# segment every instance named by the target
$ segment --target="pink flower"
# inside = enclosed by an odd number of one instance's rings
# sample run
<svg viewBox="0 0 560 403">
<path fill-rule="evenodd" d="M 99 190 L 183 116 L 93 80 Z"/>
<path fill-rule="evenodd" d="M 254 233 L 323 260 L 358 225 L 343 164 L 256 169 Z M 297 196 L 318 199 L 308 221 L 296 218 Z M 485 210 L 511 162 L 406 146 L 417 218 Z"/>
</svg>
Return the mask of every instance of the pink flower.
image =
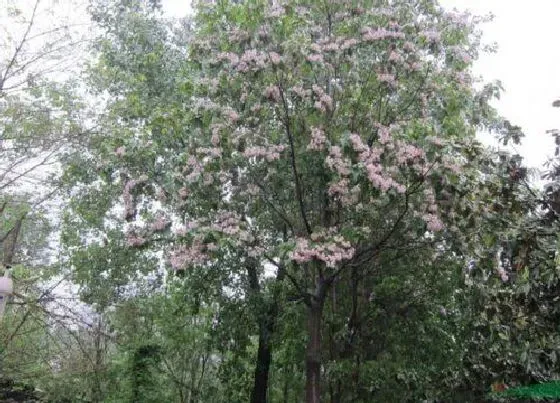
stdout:
<svg viewBox="0 0 560 403">
<path fill-rule="evenodd" d="M 117 157 L 122 157 L 124 156 L 126 152 L 126 148 L 123 146 L 119 146 L 115 151 L 115 155 L 119 156 Z"/>
<path fill-rule="evenodd" d="M 441 41 L 441 35 L 439 32 L 435 31 L 431 30 L 433 31 L 424 31 L 420 33 L 420 35 L 425 37 L 428 41 L 433 43 L 437 43 Z"/>
<path fill-rule="evenodd" d="M 390 85 L 391 86 L 395 86 L 396 84 L 396 79 L 395 75 L 387 73 L 381 73 L 377 75 L 377 77 L 380 82 L 384 82 Z"/>
<path fill-rule="evenodd" d="M 171 223 L 163 214 L 159 214 L 156 216 L 156 220 L 152 223 L 152 230 L 156 232 L 165 230 Z"/>
<path fill-rule="evenodd" d="M 296 86 L 291 88 L 291 91 L 299 97 L 303 99 L 304 99 L 310 95 L 310 94 L 309 90 L 305 91 L 303 87 L 299 86 Z"/>
<path fill-rule="evenodd" d="M 219 135 L 217 134 L 213 134 L 211 138 L 211 142 L 213 146 L 217 147 L 219 145 L 220 139 Z"/>
<path fill-rule="evenodd" d="M 190 193 L 187 187 L 184 187 L 179 190 L 179 197 L 182 199 L 186 199 Z"/>
<path fill-rule="evenodd" d="M 404 43 L 403 48 L 406 52 L 414 52 L 416 49 L 415 45 L 411 42 L 408 41 Z"/>
<path fill-rule="evenodd" d="M 238 122 L 239 116 L 237 112 L 231 108 L 225 108 L 226 109 L 222 112 L 231 124 Z"/>
<path fill-rule="evenodd" d="M 395 51 L 391 51 L 391 52 L 388 59 L 390 62 L 394 62 L 397 63 L 402 61 L 403 59 L 401 55 L 397 52 Z"/>
<path fill-rule="evenodd" d="M 315 236 L 314 240 L 312 245 L 306 238 L 297 238 L 295 247 L 290 256 L 291 259 L 299 263 L 309 262 L 313 260 L 318 260 L 324 262 L 327 267 L 334 267 L 342 261 L 350 259 L 354 256 L 354 248 L 340 236 L 333 236 L 329 233 L 324 233 L 319 236 Z"/>
<path fill-rule="evenodd" d="M 279 87 L 274 85 L 270 85 L 264 90 L 263 95 L 268 99 L 275 102 L 279 102 L 281 99 L 281 95 Z"/>
<path fill-rule="evenodd" d="M 341 196 L 347 194 L 349 191 L 349 183 L 348 179 L 344 178 L 336 182 L 333 183 L 329 186 L 328 193 L 331 196 Z"/>
<path fill-rule="evenodd" d="M 144 238 L 137 235 L 133 232 L 129 232 L 126 236 L 126 242 L 128 246 L 133 247 L 139 247 L 144 245 L 147 241 L 148 240 Z"/>
<path fill-rule="evenodd" d="M 190 265 L 191 266 L 204 264 L 208 258 L 207 254 L 203 252 L 204 246 L 200 240 L 195 240 L 190 247 L 182 246 L 174 250 L 169 257 L 169 261 L 172 268 L 176 270 L 180 270 L 185 268 Z"/>
<path fill-rule="evenodd" d="M 311 130 L 311 141 L 309 145 L 307 147 L 308 150 L 320 151 L 324 150 L 325 147 L 326 137 L 323 130 L 319 128 L 315 127 L 314 126 Z"/>
<path fill-rule="evenodd" d="M 269 55 L 270 60 L 272 64 L 276 65 L 280 64 L 282 59 L 280 55 L 278 53 L 274 52 L 270 52 Z"/>
<path fill-rule="evenodd" d="M 307 61 L 314 63 L 324 62 L 323 61 L 323 56 L 320 54 L 312 53 L 314 54 L 311 54 L 306 57 Z"/>
<path fill-rule="evenodd" d="M 339 46 L 337 43 L 331 42 L 332 43 L 325 44 L 323 47 L 323 51 L 328 52 L 334 52 L 339 50 Z"/>
<path fill-rule="evenodd" d="M 436 215 L 431 213 L 427 213 L 422 216 L 422 217 L 424 221 L 427 225 L 427 229 L 432 232 L 438 232 L 444 229 L 444 225 L 440 219 Z"/>
<path fill-rule="evenodd" d="M 346 176 L 350 175 L 351 171 L 351 165 L 349 160 L 342 157 L 341 147 L 337 146 L 331 146 L 329 156 L 326 157 L 325 161 L 325 165 L 342 176 Z"/>
<path fill-rule="evenodd" d="M 276 160 L 280 159 L 280 153 L 285 150 L 285 145 L 272 145 L 267 147 L 261 146 L 255 146 L 249 147 L 244 151 L 243 155 L 248 158 L 255 157 L 259 158 L 263 158 L 270 162 Z"/>
<path fill-rule="evenodd" d="M 352 38 L 344 41 L 340 47 L 341 50 L 344 50 L 349 49 L 353 47 L 359 43 L 357 39 Z"/>
</svg>

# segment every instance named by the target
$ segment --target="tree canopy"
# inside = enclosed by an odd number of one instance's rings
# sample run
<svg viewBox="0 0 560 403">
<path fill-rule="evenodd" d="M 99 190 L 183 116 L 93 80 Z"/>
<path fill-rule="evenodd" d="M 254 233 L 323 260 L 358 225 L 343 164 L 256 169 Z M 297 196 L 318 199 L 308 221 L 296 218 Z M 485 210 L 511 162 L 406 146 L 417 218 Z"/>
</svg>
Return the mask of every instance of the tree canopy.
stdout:
<svg viewBox="0 0 560 403">
<path fill-rule="evenodd" d="M 44 85 L 19 91 L 1 110 L 0 140 L 11 145 L 6 171 L 19 164 L 34 168 L 33 159 L 52 158 L 56 163 L 46 197 L 55 200 L 52 214 L 21 228 L 23 217 L 41 217 L 36 200 L 28 194 L 20 211 L 10 204 L 18 194 L 6 182 L 19 178 L 14 172 L 0 177 L 0 214 L 7 214 L 0 230 L 5 265 L 30 250 L 44 259 L 19 264 L 16 285 L 31 277 L 27 292 L 12 296 L 12 304 L 0 326 L 4 339 L 1 374 L 8 382 L 23 382 L 43 401 L 124 402 L 317 402 L 493 401 L 507 388 L 558 379 L 558 151 L 538 184 L 518 153 L 493 150 L 480 136 L 492 137 L 504 145 L 521 143 L 523 130 L 491 107 L 501 90 L 501 83 L 487 83 L 473 74 L 472 65 L 484 51 L 480 26 L 491 19 L 444 9 L 434 0 L 214 1 L 195 4 L 193 17 L 177 20 L 165 19 L 158 1 L 104 0 L 91 3 L 90 57 L 79 78 L 53 80 L 45 71 L 34 72 Z M 33 368 L 16 365 L 22 355 L 29 355 Z M 80 300 L 76 309 L 62 302 L 66 298 Z M 62 283 L 69 289 L 61 295 L 52 291 Z M 35 113 L 37 105 L 49 109 L 48 114 Z M 31 344 L 45 346 L 38 353 Z"/>
</svg>

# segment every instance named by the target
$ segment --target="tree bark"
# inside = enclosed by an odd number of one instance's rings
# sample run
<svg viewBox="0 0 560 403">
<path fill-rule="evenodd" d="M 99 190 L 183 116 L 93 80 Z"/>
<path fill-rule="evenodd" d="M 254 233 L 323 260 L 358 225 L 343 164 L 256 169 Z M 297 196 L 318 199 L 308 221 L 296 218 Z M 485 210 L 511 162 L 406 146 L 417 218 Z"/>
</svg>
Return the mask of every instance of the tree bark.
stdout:
<svg viewBox="0 0 560 403">
<path fill-rule="evenodd" d="M 251 403 L 266 403 L 267 399 L 268 380 L 272 358 L 272 353 L 269 342 L 269 335 L 268 330 L 264 324 L 260 324 L 260 326 L 258 345 L 257 359 L 254 376 L 254 383 L 250 399 Z"/>
<path fill-rule="evenodd" d="M 308 341 L 306 351 L 306 403 L 320 403 L 321 399 L 320 395 L 321 379 L 321 334 L 322 314 L 324 302 L 324 296 L 318 298 L 312 299 L 308 307 L 307 318 Z"/>
<path fill-rule="evenodd" d="M 272 359 L 272 348 L 270 340 L 273 333 L 279 309 L 278 296 L 273 296 L 272 301 L 268 302 L 268 306 L 264 308 L 264 312 L 257 313 L 257 322 L 259 329 L 258 349 L 254 375 L 254 382 L 250 397 L 250 403 L 266 403 L 267 401 L 269 376 Z M 247 269 L 250 291 L 253 297 L 259 299 L 259 304 L 264 302 L 261 293 L 256 265 L 256 261 L 250 260 Z M 283 281 L 284 275 L 284 269 L 280 267 L 277 276 L 276 281 Z"/>
</svg>

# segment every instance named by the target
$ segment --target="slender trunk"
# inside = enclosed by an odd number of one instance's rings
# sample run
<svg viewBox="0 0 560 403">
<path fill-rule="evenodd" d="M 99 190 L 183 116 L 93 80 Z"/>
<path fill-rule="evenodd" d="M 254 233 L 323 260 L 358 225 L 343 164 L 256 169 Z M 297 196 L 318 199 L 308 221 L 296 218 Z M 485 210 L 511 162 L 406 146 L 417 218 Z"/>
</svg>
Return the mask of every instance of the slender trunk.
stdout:
<svg viewBox="0 0 560 403">
<path fill-rule="evenodd" d="M 257 319 L 259 331 L 257 358 L 255 367 L 253 387 L 251 391 L 250 400 L 251 403 L 266 403 L 268 394 L 268 383 L 270 370 L 272 359 L 272 348 L 270 340 L 273 333 L 279 309 L 278 296 L 274 296 L 272 302 L 265 308 L 264 312 L 257 315 Z M 258 299 L 260 303 L 263 303 L 255 261 L 250 261 L 247 267 L 250 291 L 253 297 Z M 284 268 L 278 270 L 276 281 L 283 281 L 284 275 Z"/>
<path fill-rule="evenodd" d="M 321 370 L 321 334 L 322 314 L 324 302 L 324 297 L 320 297 L 315 300 L 312 300 L 308 307 L 307 318 L 308 342 L 306 350 L 306 403 L 320 403 L 321 399 L 320 394 L 321 378 L 320 380 Z"/>
<path fill-rule="evenodd" d="M 254 376 L 254 385 L 251 394 L 250 403 L 266 403 L 267 399 L 267 393 L 269 373 L 272 359 L 272 352 L 269 343 L 269 337 L 268 330 L 262 323 L 260 326 L 258 346 L 257 359 Z"/>
</svg>

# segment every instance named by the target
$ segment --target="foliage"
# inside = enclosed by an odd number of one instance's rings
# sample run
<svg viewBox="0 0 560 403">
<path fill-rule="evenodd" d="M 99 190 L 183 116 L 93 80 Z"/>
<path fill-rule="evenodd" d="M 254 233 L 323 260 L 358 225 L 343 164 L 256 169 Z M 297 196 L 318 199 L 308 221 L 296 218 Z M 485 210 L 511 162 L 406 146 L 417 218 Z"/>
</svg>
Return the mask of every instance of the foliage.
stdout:
<svg viewBox="0 0 560 403">
<path fill-rule="evenodd" d="M 44 264 L 48 254 L 33 253 L 29 261 L 40 262 L 40 278 L 33 277 L 30 263 L 15 267 L 14 275 L 28 289 L 16 298 L 1 328 L 3 374 L 39 387 L 48 401 L 222 402 L 303 401 L 359 402 L 382 401 L 484 401 L 490 390 L 558 379 L 558 179 L 557 158 L 550 162 L 543 192 L 529 182 L 529 172 L 517 154 L 496 152 L 477 141 L 476 131 L 492 132 L 504 144 L 521 142 L 521 128 L 499 116 L 489 103 L 500 94 L 501 83 L 481 84 L 470 70 L 482 49 L 479 27 L 486 19 L 444 11 L 434 0 L 294 1 L 200 2 L 193 19 L 165 21 L 157 1 L 105 0 L 91 3 L 90 13 L 99 31 L 85 81 L 78 82 L 94 96 L 95 116 L 89 121 L 73 83 L 57 84 L 34 77 L 28 89 L 2 99 L 3 132 L 18 149 L 2 151 L 11 164 L 53 152 L 62 167 L 61 184 L 66 200 L 56 264 Z M 12 263 L 51 240 L 46 215 L 24 196 L 12 193 L 13 172 L 0 177 L 1 237 L 25 219 Z M 83 304 L 75 310 L 56 299 L 48 282 L 69 280 Z M 84 132 L 81 128 L 94 122 L 95 130 Z"/>
</svg>

